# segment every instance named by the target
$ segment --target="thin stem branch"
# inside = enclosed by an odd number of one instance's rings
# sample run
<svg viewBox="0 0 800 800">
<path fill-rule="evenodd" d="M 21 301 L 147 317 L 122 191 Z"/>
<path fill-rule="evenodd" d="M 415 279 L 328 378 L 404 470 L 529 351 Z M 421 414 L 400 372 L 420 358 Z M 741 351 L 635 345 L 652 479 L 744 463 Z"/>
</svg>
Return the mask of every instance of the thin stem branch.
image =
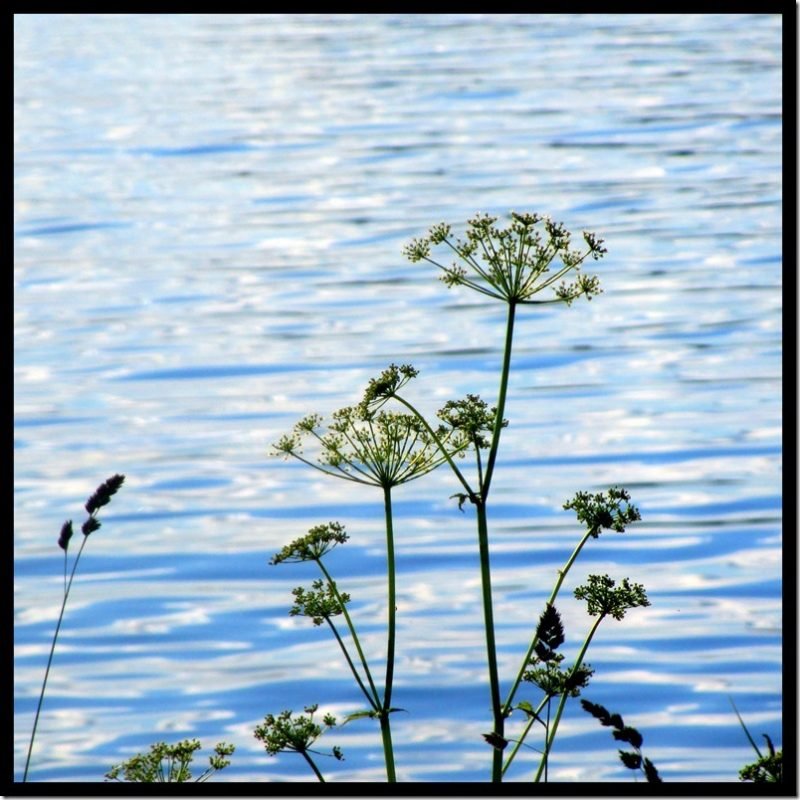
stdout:
<svg viewBox="0 0 800 800">
<path fill-rule="evenodd" d="M 317 563 L 331 588 L 341 608 L 364 670 L 371 692 L 367 691 L 340 640 L 340 644 L 356 679 L 358 683 L 374 710 L 380 710 L 380 697 L 373 680 L 354 625 L 345 604 L 342 600 L 341 596 L 335 583 L 319 558 Z"/>
<path fill-rule="evenodd" d="M 368 701 L 373 707 L 377 711 L 379 707 L 365 686 L 362 680 L 336 627 L 329 617 L 325 618 L 334 635 L 357 683 Z"/>
<path fill-rule="evenodd" d="M 303 756 L 313 771 L 320 782 L 326 782 L 322 774 L 314 762 L 305 750 L 300 750 L 301 755 Z"/>
<path fill-rule="evenodd" d="M 499 446 L 500 435 L 502 430 L 511 358 L 516 306 L 516 302 L 509 300 L 503 359 L 494 430 L 485 472 L 481 486 L 481 495 L 483 499 L 487 500 Z"/>
<path fill-rule="evenodd" d="M 409 402 L 399 395 L 393 395 L 397 401 L 409 409 L 422 424 L 437 446 L 455 475 L 471 498 L 475 496 L 475 492 L 467 481 L 436 433 L 421 413 Z"/>
</svg>

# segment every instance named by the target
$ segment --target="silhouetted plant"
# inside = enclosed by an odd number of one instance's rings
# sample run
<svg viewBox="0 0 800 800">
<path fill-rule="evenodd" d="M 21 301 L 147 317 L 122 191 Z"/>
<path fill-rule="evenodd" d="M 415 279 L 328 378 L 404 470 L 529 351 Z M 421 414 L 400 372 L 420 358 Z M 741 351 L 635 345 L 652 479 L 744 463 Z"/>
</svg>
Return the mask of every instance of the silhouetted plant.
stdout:
<svg viewBox="0 0 800 800">
<path fill-rule="evenodd" d="M 589 300 L 601 292 L 598 279 L 579 272 L 584 260 L 601 258 L 606 252 L 599 237 L 584 231 L 582 248 L 571 248 L 571 235 L 561 224 L 536 214 L 512 214 L 508 227 L 496 227 L 497 218 L 480 214 L 468 221 L 465 240 L 454 238 L 449 224 L 433 226 L 426 237 L 412 241 L 404 250 L 410 261 L 427 261 L 442 271 L 441 279 L 450 287 L 464 287 L 506 304 L 507 317 L 497 402 L 492 406 L 473 393 L 445 403 L 432 424 L 405 395 L 418 370 L 410 364 L 392 364 L 369 382 L 359 404 L 337 411 L 326 428 L 321 414 L 308 415 L 274 446 L 278 453 L 295 458 L 324 473 L 359 483 L 379 486 L 383 489 L 387 536 L 388 590 L 388 636 L 387 675 L 382 698 L 376 690 L 359 647 L 363 680 L 331 620 L 344 613 L 354 642 L 358 641 L 345 607 L 346 602 L 325 570 L 321 558 L 313 558 L 323 570 L 326 582 L 295 590 L 296 603 L 292 613 L 304 613 L 318 624 L 327 620 L 336 635 L 357 682 L 373 708 L 350 716 L 380 717 L 389 781 L 396 780 L 388 721 L 394 660 L 395 564 L 390 491 L 398 483 L 411 481 L 446 463 L 460 484 L 453 496 L 463 512 L 467 503 L 475 508 L 480 564 L 482 602 L 493 729 L 483 737 L 492 748 L 492 780 L 499 783 L 535 720 L 545 725 L 545 745 L 536 779 L 545 769 L 567 696 L 576 696 L 593 672 L 582 660 L 600 621 L 608 615 L 620 620 L 628 608 L 648 604 L 643 588 L 625 578 L 619 586 L 607 576 L 595 576 L 575 593 L 589 602 L 589 614 L 598 615 L 572 667 L 563 667 L 564 656 L 555 650 L 563 641 L 563 629 L 554 603 L 566 575 L 588 539 L 597 538 L 603 528 L 621 532 L 640 517 L 625 489 L 613 487 L 606 493 L 579 492 L 564 507 L 574 510 L 587 531 L 561 570 L 518 673 L 504 703 L 501 696 L 493 606 L 487 509 L 502 431 L 509 423 L 504 419 L 517 308 L 527 305 L 562 303 L 568 306 L 582 296 Z M 503 752 L 510 743 L 505 734 L 505 721 L 515 707 L 527 713 L 530 721 L 503 764 Z M 527 700 L 513 705 L 521 682 L 537 685 L 545 694 L 537 710 Z M 447 266 L 432 253 L 442 247 L 458 259 Z M 468 453 L 474 457 L 474 477 L 462 462 Z M 552 722 L 549 717 L 550 700 L 560 699 Z M 400 413 L 386 408 L 389 402 L 401 407 Z M 303 449 L 313 444 L 311 455 Z M 297 556 L 299 545 L 290 553 Z"/>
<path fill-rule="evenodd" d="M 62 603 L 51 645 L 42 685 L 34 718 L 23 777 L 23 782 L 27 781 L 34 744 L 48 679 L 54 656 L 56 644 L 63 620 L 68 599 L 78 564 L 89 536 L 101 527 L 101 523 L 96 516 L 100 509 L 109 503 L 112 497 L 122 485 L 125 479 L 124 475 L 115 474 L 100 485 L 85 503 L 85 508 L 89 515 L 81 527 L 83 537 L 68 578 L 68 548 L 74 532 L 72 520 L 68 520 L 63 524 L 57 541 L 58 545 L 64 552 L 64 587 Z"/>
<path fill-rule="evenodd" d="M 323 726 L 313 721 L 313 716 L 319 705 L 305 707 L 304 714 L 293 715 L 291 711 L 285 710 L 277 716 L 270 714 L 266 715 L 264 722 L 255 729 L 255 738 L 262 742 L 268 755 L 273 756 L 279 753 L 298 753 L 304 758 L 320 782 L 326 781 L 310 754 L 331 756 L 338 760 L 343 760 L 342 750 L 334 745 L 330 753 L 320 753 L 310 748 L 324 731 L 336 726 L 336 718 L 329 714 L 323 717 Z"/>
<path fill-rule="evenodd" d="M 581 704 L 585 710 L 600 721 L 601 725 L 611 728 L 615 740 L 632 745 L 633 751 L 627 751 L 619 750 L 620 759 L 625 766 L 630 769 L 643 772 L 648 782 L 655 783 L 663 782 L 651 760 L 643 756 L 641 749 L 644 739 L 637 729 L 626 725 L 619 714 L 611 714 L 601 705 L 582 699 Z"/>
<path fill-rule="evenodd" d="M 390 720 L 394 670 L 396 630 L 396 580 L 392 492 L 395 487 L 422 477 L 470 445 L 462 435 L 442 428 L 436 437 L 416 415 L 372 408 L 366 400 L 356 406 L 346 407 L 333 413 L 331 422 L 325 428 L 320 414 L 309 415 L 296 424 L 292 434 L 282 437 L 274 446 L 275 453 L 296 459 L 330 476 L 380 488 L 383 494 L 387 553 L 387 648 L 385 680 L 382 694 L 377 690 L 352 621 L 345 608 L 349 595 L 339 593 L 336 585 L 322 563 L 322 555 L 335 544 L 343 542 L 343 527 L 336 523 L 311 529 L 308 535 L 286 547 L 271 560 L 273 564 L 291 560 L 315 560 L 326 580 L 315 582 L 310 592 L 300 587 L 294 590 L 295 604 L 290 613 L 307 615 L 318 625 L 327 620 L 361 690 L 372 707 L 367 713 L 349 717 L 368 716 L 379 719 L 388 781 L 393 783 L 396 779 Z M 331 617 L 344 614 L 369 686 L 367 689 Z M 380 380 L 396 388 L 414 376 L 414 369 L 390 368 Z M 383 387 L 372 381 L 365 394 L 382 391 Z M 314 449 L 313 455 L 306 455 L 304 448 L 308 444 Z"/>
<path fill-rule="evenodd" d="M 209 766 L 201 775 L 193 779 L 189 766 L 193 760 L 195 752 L 202 747 L 197 739 L 187 739 L 172 745 L 161 742 L 151 745 L 148 753 L 136 755 L 111 769 L 105 776 L 106 781 L 149 783 L 168 783 L 205 782 L 215 773 L 229 766 L 231 762 L 228 758 L 235 750 L 235 746 L 219 742 L 214 749 L 214 755 L 209 757 Z"/>
<path fill-rule="evenodd" d="M 768 755 L 762 754 L 751 735 L 732 698 L 728 698 L 747 738 L 758 757 L 757 761 L 747 765 L 740 770 L 739 777 L 741 781 L 759 783 L 783 783 L 782 758 L 782 749 L 776 750 L 770 737 L 766 733 L 761 733 L 768 746 Z"/>
<path fill-rule="evenodd" d="M 544 695 L 536 709 L 526 700 L 515 705 L 528 716 L 528 722 L 503 766 L 504 774 L 536 721 L 544 726 L 544 747 L 534 781 L 547 780 L 549 758 L 566 702 L 571 697 L 578 697 L 587 684 L 595 671 L 583 659 L 601 622 L 607 615 L 621 621 L 628 609 L 649 605 L 644 588 L 639 584 L 631 584 L 627 577 L 618 585 L 607 576 L 589 575 L 587 584 L 575 589 L 574 594 L 577 599 L 587 600 L 588 614 L 599 617 L 591 627 L 571 667 L 563 668 L 564 654 L 556 652 L 564 641 L 564 633 L 560 615 L 553 603 L 555 597 L 566 573 L 566 569 L 561 572 L 556 588 L 540 618 L 528 660 L 529 668 L 522 672 L 520 680 L 537 685 Z M 550 704 L 555 697 L 560 699 L 552 719 Z M 631 507 L 630 512 L 638 520 L 638 512 Z M 587 536 L 597 535 L 590 526 Z M 627 493 L 621 493 L 617 499 L 627 499 Z"/>
</svg>

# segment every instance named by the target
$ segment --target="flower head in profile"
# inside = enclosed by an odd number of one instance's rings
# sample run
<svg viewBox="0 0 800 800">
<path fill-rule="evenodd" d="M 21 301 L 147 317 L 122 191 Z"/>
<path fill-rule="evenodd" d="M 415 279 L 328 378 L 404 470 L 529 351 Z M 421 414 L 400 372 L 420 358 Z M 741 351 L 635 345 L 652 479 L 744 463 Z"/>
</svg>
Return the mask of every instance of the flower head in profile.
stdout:
<svg viewBox="0 0 800 800">
<path fill-rule="evenodd" d="M 311 561 L 319 562 L 322 557 L 336 546 L 344 543 L 348 540 L 348 536 L 343 525 L 337 522 L 331 522 L 310 528 L 308 534 L 295 540 L 285 547 L 271 559 L 270 563 L 274 565 L 285 562 L 290 563 L 294 562 Z"/>
<path fill-rule="evenodd" d="M 601 292 L 598 278 L 579 273 L 580 265 L 588 258 L 599 259 L 607 252 L 601 239 L 589 232 L 583 232 L 584 248 L 571 249 L 571 235 L 562 224 L 537 214 L 512 212 L 510 224 L 503 228 L 495 226 L 498 218 L 480 213 L 468 221 L 464 240 L 452 237 L 451 227 L 443 223 L 433 226 L 426 237 L 414 240 L 404 249 L 404 254 L 413 262 L 424 260 L 437 266 L 442 272 L 441 279 L 449 286 L 465 286 L 490 297 L 510 303 L 546 303 L 561 302 L 569 304 L 583 295 L 590 299 Z M 445 246 L 457 260 L 447 266 L 431 256 L 432 248 Z M 531 299 L 547 288 L 553 289 L 553 298 L 540 300 Z M 563 279 L 571 272 L 575 273 L 574 282 L 566 283 Z"/>
<path fill-rule="evenodd" d="M 411 481 L 428 473 L 447 460 L 440 447 L 419 418 L 411 414 L 382 410 L 373 413 L 362 405 L 346 407 L 335 412 L 326 427 L 320 415 L 312 415 L 301 420 L 290 435 L 284 437 L 274 446 L 277 452 L 297 459 L 325 473 L 355 482 L 387 488 Z M 448 448 L 454 452 L 464 446 L 462 439 L 455 437 L 455 443 Z M 305 455 L 303 446 L 310 443 L 314 450 L 314 456 Z M 447 440 L 442 445 L 448 447 Z"/>
<path fill-rule="evenodd" d="M 637 607 L 645 607 L 650 605 L 643 585 L 630 582 L 628 578 L 624 578 L 619 585 L 607 575 L 589 575 L 587 583 L 575 589 L 574 595 L 578 599 L 587 601 L 588 613 L 593 616 L 599 615 L 603 617 L 609 615 L 618 620 L 623 619 L 627 610 Z"/>
<path fill-rule="evenodd" d="M 396 396 L 399 390 L 419 374 L 417 369 L 410 365 L 399 365 L 392 364 L 383 371 L 379 377 L 370 379 L 362 400 L 360 408 L 363 414 L 376 411 L 389 399 Z"/>
<path fill-rule="evenodd" d="M 622 488 L 612 487 L 606 492 L 600 492 L 593 494 L 582 491 L 577 492 L 572 499 L 564 503 L 563 508 L 567 510 L 574 509 L 578 521 L 586 524 L 588 533 L 594 538 L 598 538 L 602 529 L 614 530 L 618 532 L 625 532 L 625 525 L 641 520 L 640 511 L 630 502 L 631 498 L 628 492 Z"/>
<path fill-rule="evenodd" d="M 310 618 L 316 627 L 333 617 L 343 613 L 344 605 L 350 601 L 350 595 L 346 593 L 338 593 L 335 584 L 318 579 L 313 582 L 310 590 L 299 586 L 291 591 L 296 601 L 290 611 L 290 616 L 305 616 Z"/>
<path fill-rule="evenodd" d="M 477 448 L 488 448 L 496 423 L 497 411 L 496 407 L 491 407 L 477 395 L 467 394 L 463 400 L 449 401 L 437 412 L 437 416 L 444 424 L 439 431 L 439 435 L 449 435 L 461 441 L 464 447 L 471 445 Z M 503 428 L 508 425 L 508 421 L 504 419 L 501 424 Z"/>
<path fill-rule="evenodd" d="M 319 705 L 312 705 L 305 708 L 303 714 L 293 715 L 291 711 L 285 710 L 276 716 L 271 714 L 266 715 L 263 723 L 256 727 L 254 732 L 255 738 L 262 742 L 268 755 L 273 756 L 282 752 L 294 752 L 302 754 L 311 751 L 312 746 L 325 730 L 336 726 L 336 718 L 329 714 L 324 716 L 321 726 L 312 719 Z M 338 747 L 334 747 L 331 754 L 339 761 L 343 758 L 341 751 Z"/>
</svg>

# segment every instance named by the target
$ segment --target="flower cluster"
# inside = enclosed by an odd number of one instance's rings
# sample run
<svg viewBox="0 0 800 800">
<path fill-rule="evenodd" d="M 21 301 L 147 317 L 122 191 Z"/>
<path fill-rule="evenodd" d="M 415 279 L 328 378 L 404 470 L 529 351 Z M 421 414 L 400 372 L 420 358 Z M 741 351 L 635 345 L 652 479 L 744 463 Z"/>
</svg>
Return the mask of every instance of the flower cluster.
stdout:
<svg viewBox="0 0 800 800">
<path fill-rule="evenodd" d="M 624 617 L 627 610 L 636 607 L 650 606 L 644 587 L 640 584 L 630 583 L 629 578 L 624 578 L 618 587 L 613 579 L 606 575 L 588 575 L 588 583 L 575 589 L 574 594 L 577 599 L 587 601 L 588 613 L 593 616 L 598 615 L 604 616 L 609 615 L 618 621 Z"/>
<path fill-rule="evenodd" d="M 105 776 L 106 781 L 149 783 L 164 782 L 173 783 L 191 782 L 192 776 L 189 766 L 193 759 L 195 752 L 202 747 L 198 739 L 188 739 L 172 745 L 161 742 L 151 745 L 149 754 L 138 754 L 125 762 L 112 768 Z M 219 742 L 214 749 L 214 755 L 209 757 L 209 768 L 193 782 L 203 782 L 213 773 L 229 766 L 231 762 L 228 758 L 235 750 L 235 746 Z M 121 781 L 120 774 L 124 775 Z"/>
<path fill-rule="evenodd" d="M 262 742 L 268 755 L 273 756 L 282 752 L 306 753 L 325 730 L 336 726 L 336 718 L 329 714 L 323 717 L 323 726 L 314 722 L 313 717 L 319 705 L 311 705 L 304 709 L 305 714 L 292 715 L 291 711 L 285 710 L 277 716 L 270 714 L 266 715 L 263 723 L 255 728 L 254 737 Z M 338 760 L 342 760 L 343 756 L 340 748 L 334 747 L 331 754 Z"/>
<path fill-rule="evenodd" d="M 319 626 L 322 622 L 343 613 L 343 606 L 351 600 L 348 593 L 337 593 L 335 584 L 318 579 L 313 582 L 311 590 L 300 587 L 293 589 L 292 593 L 296 602 L 289 612 L 291 616 L 306 616 L 312 619 L 314 625 Z"/>
<path fill-rule="evenodd" d="M 489 447 L 496 422 L 497 414 L 497 407 L 491 407 L 477 395 L 467 394 L 464 400 L 448 401 L 436 414 L 446 427 L 440 427 L 439 432 L 440 436 L 454 434 L 463 438 L 463 446 L 471 445 L 475 447 L 484 449 Z M 503 419 L 501 425 L 507 428 L 508 420 Z"/>
<path fill-rule="evenodd" d="M 571 284 L 560 284 L 551 300 L 531 300 L 534 295 L 554 285 L 572 270 L 577 271 L 587 258 L 599 259 L 607 252 L 601 239 L 589 232 L 582 233 L 586 250 L 570 249 L 571 235 L 562 224 L 537 214 L 511 212 L 511 224 L 504 228 L 496 227 L 497 218 L 483 214 L 467 221 L 466 240 L 453 239 L 450 225 L 443 223 L 433 226 L 427 237 L 413 240 L 403 251 L 412 262 L 425 260 L 442 270 L 442 280 L 449 286 L 466 286 L 482 294 L 511 303 L 562 302 L 569 304 L 580 296 L 591 297 L 601 292 L 597 278 L 581 275 Z M 432 247 L 445 245 L 459 260 L 451 265 L 444 265 L 431 257 Z"/>
<path fill-rule="evenodd" d="M 560 666 L 564 658 L 564 654 L 557 654 L 554 659 L 545 662 L 543 666 L 535 666 L 535 668 L 524 673 L 523 680 L 536 684 L 548 697 L 555 697 L 565 694 L 571 697 L 578 697 L 581 689 L 587 686 L 594 671 L 589 664 L 583 663 L 579 666 L 564 670 Z"/>
<path fill-rule="evenodd" d="M 399 365 L 391 364 L 379 377 L 370 379 L 359 408 L 364 415 L 370 410 L 374 411 L 392 397 L 412 379 L 418 375 L 418 371 L 412 365 Z"/>
<path fill-rule="evenodd" d="M 435 440 L 418 417 L 411 414 L 381 410 L 375 413 L 367 412 L 362 404 L 335 411 L 326 431 L 322 426 L 322 417 L 316 414 L 308 416 L 298 423 L 291 434 L 282 438 L 274 447 L 278 453 L 295 458 L 330 475 L 357 482 L 386 488 L 409 482 L 430 472 L 447 460 L 439 444 L 448 448 L 448 452 L 456 452 L 467 445 L 461 438 L 455 437 L 453 442 Z M 317 446 L 316 462 L 303 455 L 302 445 L 308 439 Z"/>
<path fill-rule="evenodd" d="M 337 545 L 345 543 L 348 539 L 344 526 L 337 522 L 331 522 L 310 528 L 307 535 L 297 539 L 287 545 L 271 559 L 270 564 L 276 565 L 285 562 L 319 561 L 327 553 Z"/>
<path fill-rule="evenodd" d="M 641 519 L 638 509 L 630 503 L 630 495 L 626 490 L 613 487 L 606 493 L 600 492 L 593 495 L 587 492 L 580 491 L 575 494 L 574 498 L 564 503 L 563 508 L 567 510 L 571 509 L 575 511 L 578 521 L 585 523 L 589 533 L 594 538 L 598 538 L 602 528 L 612 529 L 618 532 L 624 532 L 625 525 Z"/>
</svg>

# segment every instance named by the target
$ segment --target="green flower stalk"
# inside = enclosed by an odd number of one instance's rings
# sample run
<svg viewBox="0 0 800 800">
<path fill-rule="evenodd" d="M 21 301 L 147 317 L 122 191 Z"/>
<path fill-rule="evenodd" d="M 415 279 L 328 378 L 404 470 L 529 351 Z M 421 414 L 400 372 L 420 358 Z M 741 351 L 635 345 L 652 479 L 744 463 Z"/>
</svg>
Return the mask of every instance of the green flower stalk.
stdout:
<svg viewBox="0 0 800 800">
<path fill-rule="evenodd" d="M 318 708 L 318 704 L 304 708 L 305 713 L 294 716 L 288 709 L 280 713 L 277 717 L 271 714 L 267 715 L 261 725 L 257 726 L 254 732 L 255 738 L 262 742 L 268 755 L 273 756 L 282 752 L 292 752 L 300 754 L 306 761 L 320 782 L 326 781 L 310 754 L 321 754 L 311 748 L 324 731 L 336 726 L 336 719 L 331 715 L 325 715 L 322 726 L 313 721 L 313 717 Z M 338 760 L 343 760 L 342 750 L 334 745 L 329 755 Z"/>
<path fill-rule="evenodd" d="M 392 502 L 392 488 L 424 476 L 469 445 L 462 437 L 442 430 L 437 437 L 417 415 L 372 408 L 366 398 L 374 399 L 390 388 L 396 390 L 417 374 L 411 366 L 394 369 L 369 384 L 361 404 L 336 411 L 326 429 L 321 415 L 313 414 L 299 421 L 290 435 L 282 437 L 274 447 L 276 452 L 286 457 L 293 457 L 325 474 L 357 483 L 379 487 L 383 492 L 387 553 L 387 645 L 386 672 L 382 698 L 376 690 L 360 646 L 356 645 L 371 690 L 367 690 L 328 615 L 327 619 L 358 683 L 380 721 L 388 781 L 396 781 L 390 722 L 396 644 L 396 575 Z M 293 553 L 305 553 L 308 544 L 292 543 Z M 359 641 L 348 615 L 348 626 L 354 641 Z M 314 449 L 314 455 L 308 456 L 303 449 L 309 443 Z M 326 573 L 330 592 L 335 593 L 335 584 Z M 335 599 L 331 594 L 328 598 L 332 609 Z M 322 569 L 321 558 L 314 558 Z M 313 547 L 323 547 L 320 540 Z"/>
<path fill-rule="evenodd" d="M 338 521 L 312 527 L 307 534 L 286 546 L 270 560 L 272 564 L 312 561 L 317 564 L 327 582 L 325 588 L 320 580 L 313 583 L 310 593 L 300 587 L 294 590 L 295 604 L 289 614 L 295 616 L 301 614 L 311 617 L 315 625 L 327 622 L 339 645 L 357 683 L 375 712 L 381 712 L 381 701 L 355 627 L 347 609 L 350 596 L 345 593 L 339 593 L 337 586 L 321 559 L 336 546 L 344 543 L 349 539 L 344 527 Z M 343 614 L 369 686 L 368 690 L 331 617 Z"/>
<path fill-rule="evenodd" d="M 480 462 L 480 449 L 476 450 L 479 462 L 479 486 L 471 488 L 456 466 L 449 462 L 467 493 L 458 496 L 460 506 L 468 498 L 476 507 L 484 618 L 491 701 L 494 725 L 490 740 L 497 742 L 503 741 L 504 723 L 509 708 L 501 700 L 495 637 L 488 530 L 487 504 L 503 426 L 516 313 L 519 305 L 554 303 L 570 304 L 583 295 L 589 300 L 601 292 L 598 278 L 580 273 L 580 267 L 587 258 L 600 259 L 606 252 L 601 239 L 588 232 L 583 233 L 585 249 L 571 249 L 571 234 L 560 224 L 538 214 L 512 212 L 510 224 L 505 228 L 496 227 L 497 217 L 479 214 L 467 222 L 466 239 L 454 239 L 450 225 L 442 223 L 431 228 L 427 237 L 414 240 L 405 248 L 405 254 L 412 262 L 427 261 L 442 271 L 441 279 L 448 287 L 466 287 L 482 295 L 507 303 L 508 311 L 499 390 L 485 468 Z M 493 747 L 492 782 L 502 781 L 502 749 Z M 437 247 L 444 247 L 457 261 L 448 265 L 433 257 L 432 252 Z M 574 272 L 572 284 L 564 282 L 569 274 Z M 412 407 L 395 394 L 406 406 Z"/>
<path fill-rule="evenodd" d="M 50 671 L 53 661 L 55 650 L 71 588 L 80 559 L 89 536 L 102 526 L 96 516 L 99 510 L 110 502 L 112 496 L 119 490 L 125 479 L 125 475 L 115 474 L 100 485 L 85 503 L 85 508 L 89 515 L 81 527 L 83 538 L 68 578 L 67 573 L 69 544 L 74 533 L 72 521 L 68 520 L 62 526 L 57 543 L 64 552 L 64 591 L 62 603 L 51 646 L 33 724 L 22 781 L 27 782 L 35 739 Z"/>
</svg>

